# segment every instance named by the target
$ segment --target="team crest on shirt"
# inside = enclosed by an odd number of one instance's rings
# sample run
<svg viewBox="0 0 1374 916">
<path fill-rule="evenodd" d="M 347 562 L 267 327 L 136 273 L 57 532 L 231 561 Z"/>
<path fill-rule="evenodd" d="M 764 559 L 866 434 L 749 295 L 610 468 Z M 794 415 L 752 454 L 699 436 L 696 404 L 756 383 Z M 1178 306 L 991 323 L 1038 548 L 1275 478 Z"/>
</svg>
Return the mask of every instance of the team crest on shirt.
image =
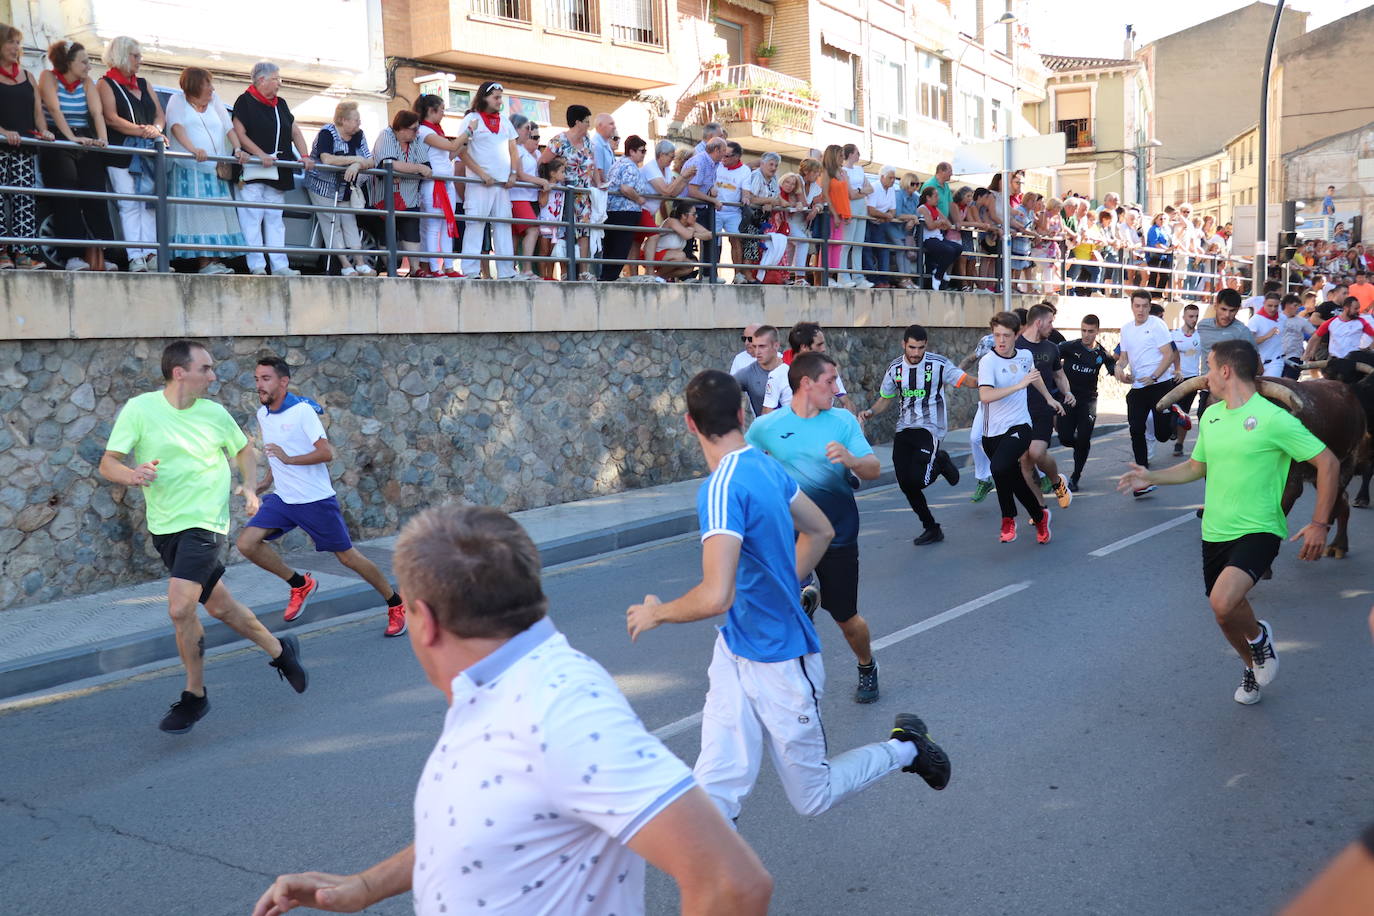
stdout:
<svg viewBox="0 0 1374 916">
<path fill-rule="evenodd" d="M 1256 416 L 1249 416 L 1244 420 L 1243 425 L 1247 431 L 1252 431 L 1257 427 L 1258 423 Z"/>
</svg>

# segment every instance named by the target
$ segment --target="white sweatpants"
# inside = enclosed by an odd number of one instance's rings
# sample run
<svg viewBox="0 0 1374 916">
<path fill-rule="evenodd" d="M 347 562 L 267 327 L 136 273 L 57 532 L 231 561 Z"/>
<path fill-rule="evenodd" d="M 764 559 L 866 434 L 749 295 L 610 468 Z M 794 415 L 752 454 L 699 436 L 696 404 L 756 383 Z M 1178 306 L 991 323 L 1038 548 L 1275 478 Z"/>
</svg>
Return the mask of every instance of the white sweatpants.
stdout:
<svg viewBox="0 0 1374 916">
<path fill-rule="evenodd" d="M 423 180 L 421 184 L 421 203 L 427 216 L 421 220 L 422 238 L 422 250 L 428 252 L 451 252 L 453 248 L 453 239 L 448 235 L 446 219 L 441 209 L 433 203 L 433 190 L 435 182 L 431 180 Z M 452 258 L 429 258 L 430 269 L 435 272 L 446 271 L 452 264 Z M 448 192 L 456 213 L 457 201 L 453 184 L 448 182 Z"/>
<path fill-rule="evenodd" d="M 991 481 L 991 475 L 990 460 L 982 446 L 982 434 L 984 423 L 983 412 L 984 408 L 981 402 L 977 408 L 970 428 L 969 439 L 970 449 L 972 453 L 976 480 Z"/>
<path fill-rule="evenodd" d="M 842 250 L 842 261 L 838 269 L 848 281 L 853 282 L 863 279 L 862 266 L 863 248 L 854 243 L 865 241 L 866 228 L 868 224 L 867 220 L 854 218 L 847 223 L 844 233 L 845 246 Z M 856 207 L 863 203 L 859 201 L 852 201 L 851 206 Z"/>
<path fill-rule="evenodd" d="M 248 246 L 284 247 L 285 242 L 285 229 L 282 209 L 239 208 L 237 212 L 241 228 Z M 281 204 L 285 193 L 265 183 L 245 183 L 239 188 L 238 198 L 243 201 Z M 289 266 L 287 255 L 283 253 L 272 253 L 266 259 L 261 251 L 247 254 L 247 263 L 250 270 L 263 270 L 269 260 L 274 273 Z"/>
<path fill-rule="evenodd" d="M 465 210 L 462 246 L 463 259 L 461 269 L 465 276 L 475 278 L 482 276 L 482 261 L 468 256 L 480 254 L 486 226 L 491 225 L 494 254 L 509 258 L 514 253 L 509 223 L 490 223 L 483 221 L 484 217 L 511 217 L 512 210 L 509 190 L 499 185 L 488 187 L 479 183 L 468 185 L 465 192 Z M 508 279 L 515 275 L 513 260 L 499 260 L 494 263 L 497 277 Z"/>
<path fill-rule="evenodd" d="M 755 785 L 761 763 L 765 738 L 788 800 L 800 814 L 816 816 L 905 764 L 887 741 L 861 746 L 828 761 L 819 705 L 825 683 L 820 654 L 778 663 L 758 663 L 732 654 L 719 633 L 709 669 L 709 688 L 703 713 L 701 749 L 693 775 L 729 821 L 739 816 L 742 800 Z"/>
<path fill-rule="evenodd" d="M 156 243 L 156 219 L 154 210 L 141 201 L 118 200 L 117 205 L 124 241 Z M 106 167 L 113 193 L 135 194 L 135 179 L 126 168 Z M 144 248 L 130 247 L 126 249 L 129 259 L 154 256 L 157 248 Z"/>
</svg>

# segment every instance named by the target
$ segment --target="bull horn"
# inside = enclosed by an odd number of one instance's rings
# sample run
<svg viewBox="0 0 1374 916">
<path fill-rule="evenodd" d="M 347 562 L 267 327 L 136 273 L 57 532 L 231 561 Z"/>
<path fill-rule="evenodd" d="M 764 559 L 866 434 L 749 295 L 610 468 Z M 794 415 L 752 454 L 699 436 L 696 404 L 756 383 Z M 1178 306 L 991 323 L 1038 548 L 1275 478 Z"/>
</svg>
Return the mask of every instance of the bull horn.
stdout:
<svg viewBox="0 0 1374 916">
<path fill-rule="evenodd" d="M 1259 379 L 1256 386 L 1259 395 L 1279 402 L 1288 409 L 1290 413 L 1296 415 L 1307 407 L 1301 396 L 1294 390 L 1267 380 Z"/>
<path fill-rule="evenodd" d="M 1207 376 L 1197 376 L 1181 383 L 1176 386 L 1162 399 L 1158 403 L 1156 409 L 1162 411 L 1189 395 L 1207 387 Z"/>
<path fill-rule="evenodd" d="M 1310 369 L 1324 369 L 1328 364 L 1329 360 L 1317 360 L 1315 361 L 1308 361 L 1301 363 L 1300 368 L 1305 370 Z"/>
<path fill-rule="evenodd" d="M 1365 374 L 1374 374 L 1374 367 L 1366 363 L 1360 362 L 1355 364 L 1355 369 L 1359 372 Z"/>
</svg>

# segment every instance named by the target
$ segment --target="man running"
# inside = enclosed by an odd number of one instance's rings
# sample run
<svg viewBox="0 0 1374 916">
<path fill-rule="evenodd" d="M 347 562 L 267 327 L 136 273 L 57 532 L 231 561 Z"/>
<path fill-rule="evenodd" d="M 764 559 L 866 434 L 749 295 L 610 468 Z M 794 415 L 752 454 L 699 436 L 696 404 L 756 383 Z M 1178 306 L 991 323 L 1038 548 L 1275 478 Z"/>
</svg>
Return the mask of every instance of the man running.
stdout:
<svg viewBox="0 0 1374 916">
<path fill-rule="evenodd" d="M 254 378 L 260 406 L 257 417 L 268 462 L 268 473 L 255 489 L 259 495 L 274 487 L 236 540 L 238 550 L 257 566 L 283 579 L 291 590 L 283 618 L 287 623 L 298 619 L 309 598 L 319 587 L 313 576 L 291 569 L 268 543 L 299 527 L 309 536 L 317 552 L 333 552 L 340 563 L 372 585 L 386 601 L 389 619 L 383 635 L 394 638 L 405 632 L 405 610 L 401 599 L 377 565 L 354 547 L 326 467 L 335 455 L 319 416 L 324 410 L 311 400 L 290 393 L 290 368 L 284 360 L 275 356 L 258 359 Z"/>
<path fill-rule="evenodd" d="M 880 476 L 881 466 L 855 417 L 844 409 L 833 409 L 837 368 L 830 355 L 813 351 L 796 356 L 788 372 L 794 395 L 789 405 L 751 424 L 745 437 L 748 444 L 775 457 L 825 515 L 836 533 L 815 568 L 826 608 L 843 633 L 858 662 L 857 703 L 873 703 L 879 698 L 878 669 L 872 654 L 869 626 L 858 612 L 859 557 L 858 538 L 860 515 L 848 474 L 870 481 Z"/>
<path fill-rule="evenodd" d="M 785 356 L 785 361 L 790 365 L 796 356 L 809 352 L 828 352 L 825 332 L 817 322 L 798 322 L 790 331 L 788 337 L 789 349 Z M 836 381 L 837 393 L 836 398 L 837 404 L 852 413 L 856 413 L 856 409 L 848 395 L 841 375 L 837 375 Z"/>
<path fill-rule="evenodd" d="M 743 349 L 733 357 L 729 374 L 734 375 L 742 369 L 747 367 L 756 358 L 753 346 L 753 337 L 759 326 L 756 322 L 744 326 L 741 335 L 741 341 L 743 345 Z"/>
<path fill-rule="evenodd" d="M 788 368 L 779 354 L 777 346 L 778 330 L 770 325 L 761 325 L 754 329 L 752 346 L 755 360 L 732 374 L 748 397 L 753 416 L 760 417 L 769 411 L 764 406 L 770 387 L 777 389 L 779 393 L 776 402 L 783 404 L 790 402 L 791 392 L 786 383 Z"/>
<path fill-rule="evenodd" d="M 1015 502 L 1019 500 L 1034 523 L 1038 544 L 1048 544 L 1051 538 L 1050 511 L 1042 505 L 1023 471 L 1022 458 L 1030 446 L 1031 420 L 1026 401 L 1025 389 L 1033 384 L 1055 413 L 1063 415 L 1063 407 L 1051 397 L 1034 365 L 1032 353 L 1014 346 L 1021 323 L 1013 312 L 1003 312 L 993 316 L 994 349 L 980 359 L 978 371 L 979 393 L 983 408 L 982 446 L 988 457 L 1002 517 L 1000 539 L 1003 544 L 1017 539 Z"/>
<path fill-rule="evenodd" d="M 1202 531 L 1202 558 L 1204 587 L 1220 630 L 1245 664 L 1242 680 L 1234 695 L 1236 702 L 1249 705 L 1261 700 L 1260 689 L 1271 682 L 1278 668 L 1272 628 L 1266 621 L 1257 620 L 1247 594 L 1275 560 L 1288 527 L 1281 503 L 1291 461 L 1306 461 L 1317 470 L 1317 496 L 1313 519 L 1290 540 L 1302 542 L 1299 559 L 1314 561 L 1322 556 L 1339 484 L 1339 463 L 1333 454 L 1293 416 L 1257 393 L 1255 381 L 1260 368 L 1257 350 L 1247 341 L 1230 340 L 1216 344 L 1209 355 L 1207 383 L 1215 401 L 1204 413 L 1191 459 L 1164 471 L 1151 471 L 1137 463 L 1119 480 L 1120 491 L 1158 485 L 1182 484 L 1206 477 Z"/>
<path fill-rule="evenodd" d="M 1068 482 L 1069 491 L 1076 492 L 1080 489 L 1080 478 L 1088 458 L 1095 427 L 1099 374 L 1104 367 L 1109 374 L 1114 371 L 1115 359 L 1096 339 L 1100 330 L 1100 319 L 1094 313 L 1083 316 L 1080 327 L 1080 339 L 1059 345 L 1069 389 L 1075 401 L 1058 420 L 1057 428 L 1061 444 L 1073 450 L 1073 471 Z"/>
<path fill-rule="evenodd" d="M 983 426 L 983 403 L 979 401 L 969 431 L 969 443 L 974 465 L 976 485 L 970 501 L 977 503 L 983 501 L 993 488 L 989 459 L 981 443 Z M 973 351 L 960 362 L 958 368 L 964 371 L 975 370 L 981 359 L 994 348 L 994 338 L 991 332 L 996 323 L 989 321 L 989 333 L 983 336 Z"/>
<path fill-rule="evenodd" d="M 1030 445 L 1022 460 L 1023 467 L 1029 481 L 1035 481 L 1037 469 L 1044 474 L 1041 490 L 1047 495 L 1053 491 L 1061 508 L 1069 506 L 1073 498 L 1066 477 L 1059 471 L 1055 459 L 1048 452 L 1054 429 L 1056 414 L 1061 415 L 1076 403 L 1065 375 L 1058 345 L 1048 338 L 1053 328 L 1054 309 L 1041 302 L 1028 310 L 1027 322 L 1016 342 L 1016 348 L 1031 353 L 1036 369 L 1049 397 L 1042 397 L 1038 389 L 1025 391 L 1031 423 Z M 1050 407 L 1052 401 L 1059 410 Z"/>
<path fill-rule="evenodd" d="M 204 681 L 204 631 L 195 609 L 201 603 L 211 615 L 268 653 L 273 666 L 298 694 L 308 689 L 308 675 L 299 662 L 299 641 L 292 635 L 278 640 L 246 606 L 235 600 L 222 580 L 225 569 L 219 554 L 228 531 L 231 475 L 225 453 L 233 455 L 244 483 L 234 490 L 244 496 L 249 514 L 257 511 L 260 503 L 252 485 L 256 478 L 256 457 L 251 444 L 225 408 L 203 396 L 216 379 L 209 351 L 195 341 L 177 340 L 165 346 L 161 359 L 165 388 L 133 397 L 118 414 L 99 466 L 101 477 L 117 485 L 144 489 L 148 531 L 169 575 L 168 608 L 175 631 L 178 652 L 186 671 L 186 687 L 159 724 L 162 731 L 179 734 L 189 731 L 210 709 Z M 122 462 L 132 453 L 138 466 L 130 468 Z"/>
<path fill-rule="evenodd" d="M 627 629 L 632 640 L 657 626 L 727 616 L 717 638 L 708 674 L 710 684 L 703 712 L 701 750 L 693 774 L 727 819 L 739 817 L 741 802 L 754 785 L 767 739 L 785 794 L 799 814 L 818 815 L 898 768 L 919 774 L 934 789 L 944 789 L 952 772 L 947 754 L 928 736 L 924 722 L 915 714 L 899 713 L 889 740 L 862 746 L 829 760 L 820 706 L 825 677 L 816 631 L 800 606 L 797 585 L 824 555 L 834 532 L 824 513 L 777 462 L 745 443 L 739 386 L 725 373 L 708 370 L 695 376 L 687 388 L 687 425 L 698 441 L 711 471 L 697 493 L 703 545 L 703 580 L 681 598 L 665 603 L 653 594 L 627 610 Z"/>
<path fill-rule="evenodd" d="M 1314 358 L 1319 342 L 1328 342 L 1328 353 L 1331 358 L 1345 357 L 1351 352 L 1360 348 L 1362 338 L 1366 335 L 1374 337 L 1374 324 L 1359 314 L 1360 300 L 1353 296 L 1349 296 L 1344 299 L 1341 312 L 1321 324 L 1316 330 L 1306 347 L 1304 358 L 1309 360 Z"/>
<path fill-rule="evenodd" d="M 899 412 L 892 449 L 894 473 L 900 487 L 923 526 L 923 532 L 912 541 L 917 547 L 944 540 L 942 528 L 934 519 L 923 493 L 938 473 L 952 486 L 958 485 L 960 475 L 949 455 L 939 447 L 948 430 L 948 406 L 944 388 L 961 386 L 968 376 L 944 356 L 927 352 L 928 334 L 922 325 L 913 324 L 904 331 L 903 353 L 889 365 L 883 377 L 879 400 L 858 415 L 863 422 L 886 411 L 892 403 L 899 402 Z"/>
<path fill-rule="evenodd" d="M 1182 383 L 1201 374 L 1205 371 L 1201 361 L 1201 339 L 1197 329 L 1200 313 L 1199 307 L 1193 303 L 1188 303 L 1181 309 L 1181 327 L 1171 330 L 1171 336 L 1175 349 L 1175 370 L 1178 377 L 1177 383 Z M 1175 457 L 1183 457 L 1187 434 L 1193 426 L 1189 416 L 1197 392 L 1190 392 L 1187 396 L 1179 401 L 1174 411 L 1177 420 L 1173 453 Z M 1199 419 L 1203 410 L 1200 406 L 1198 413 Z"/>
<path fill-rule="evenodd" d="M 1245 324 L 1236 319 L 1243 299 L 1237 290 L 1226 288 L 1216 292 L 1214 299 L 1214 316 L 1202 319 L 1196 324 L 1200 343 L 1199 366 L 1201 371 L 1206 371 L 1208 364 L 1208 356 L 1212 347 L 1223 340 L 1241 340 L 1254 344 L 1254 336 Z M 1205 411 L 1209 402 L 1210 392 L 1204 388 L 1198 394 L 1198 415 Z"/>
<path fill-rule="evenodd" d="M 1125 325 L 1120 332 L 1121 355 L 1115 370 L 1117 380 L 1126 384 L 1126 371 L 1130 369 L 1132 378 L 1126 401 L 1129 432 L 1136 465 L 1149 467 L 1149 457 L 1146 440 L 1146 419 L 1154 413 L 1154 438 L 1160 442 L 1168 441 L 1175 427 L 1175 415 L 1170 411 L 1157 411 L 1155 405 L 1175 386 L 1174 349 L 1171 334 L 1162 320 L 1150 314 L 1151 298 L 1147 291 L 1138 289 L 1132 292 L 1130 300 L 1133 322 Z M 1153 491 L 1154 487 L 1149 485 L 1133 495 L 1139 497 Z"/>
<path fill-rule="evenodd" d="M 571 646 L 548 617 L 537 548 L 519 524 L 496 508 L 447 504 L 425 511 L 408 522 L 396 542 L 394 564 L 408 607 L 410 641 L 419 665 L 449 706 L 439 736 L 414 789 L 412 843 L 360 873 L 341 875 L 312 872 L 283 875 L 258 899 L 253 916 L 279 916 L 298 906 L 353 913 L 410 890 L 416 916 L 558 913 L 644 915 L 646 859 L 677 881 L 683 913 L 766 914 L 772 882 L 755 854 L 720 815 L 683 763 L 643 726 L 605 668 Z"/>
<path fill-rule="evenodd" d="M 1255 311 L 1247 325 L 1254 336 L 1254 341 L 1262 363 L 1262 374 L 1273 377 L 1281 377 L 1283 366 L 1283 348 L 1281 336 L 1282 320 L 1280 313 L 1282 296 L 1278 291 L 1266 295 L 1260 308 Z"/>
</svg>

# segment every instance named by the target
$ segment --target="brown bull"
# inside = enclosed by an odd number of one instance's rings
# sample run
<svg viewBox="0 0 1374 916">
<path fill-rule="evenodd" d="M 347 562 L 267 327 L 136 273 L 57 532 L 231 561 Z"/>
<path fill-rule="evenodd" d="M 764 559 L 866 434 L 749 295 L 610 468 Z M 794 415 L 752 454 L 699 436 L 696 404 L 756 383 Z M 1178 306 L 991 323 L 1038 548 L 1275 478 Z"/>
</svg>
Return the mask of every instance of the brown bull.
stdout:
<svg viewBox="0 0 1374 916">
<path fill-rule="evenodd" d="M 1328 380 L 1295 381 L 1264 376 L 1255 381 L 1258 393 L 1297 417 L 1307 429 L 1329 448 L 1340 463 L 1339 487 L 1334 510 L 1335 535 L 1326 551 L 1326 557 L 1344 558 L 1348 552 L 1348 524 L 1350 508 L 1345 492 L 1361 456 L 1366 436 L 1365 418 L 1359 402 L 1345 383 Z M 1286 515 L 1300 496 L 1306 482 L 1315 483 L 1315 470 L 1307 462 L 1292 462 L 1282 498 L 1282 508 Z M 1189 394 L 1207 387 L 1207 376 L 1199 376 L 1178 385 L 1159 402 L 1158 409 L 1163 410 Z"/>
</svg>

